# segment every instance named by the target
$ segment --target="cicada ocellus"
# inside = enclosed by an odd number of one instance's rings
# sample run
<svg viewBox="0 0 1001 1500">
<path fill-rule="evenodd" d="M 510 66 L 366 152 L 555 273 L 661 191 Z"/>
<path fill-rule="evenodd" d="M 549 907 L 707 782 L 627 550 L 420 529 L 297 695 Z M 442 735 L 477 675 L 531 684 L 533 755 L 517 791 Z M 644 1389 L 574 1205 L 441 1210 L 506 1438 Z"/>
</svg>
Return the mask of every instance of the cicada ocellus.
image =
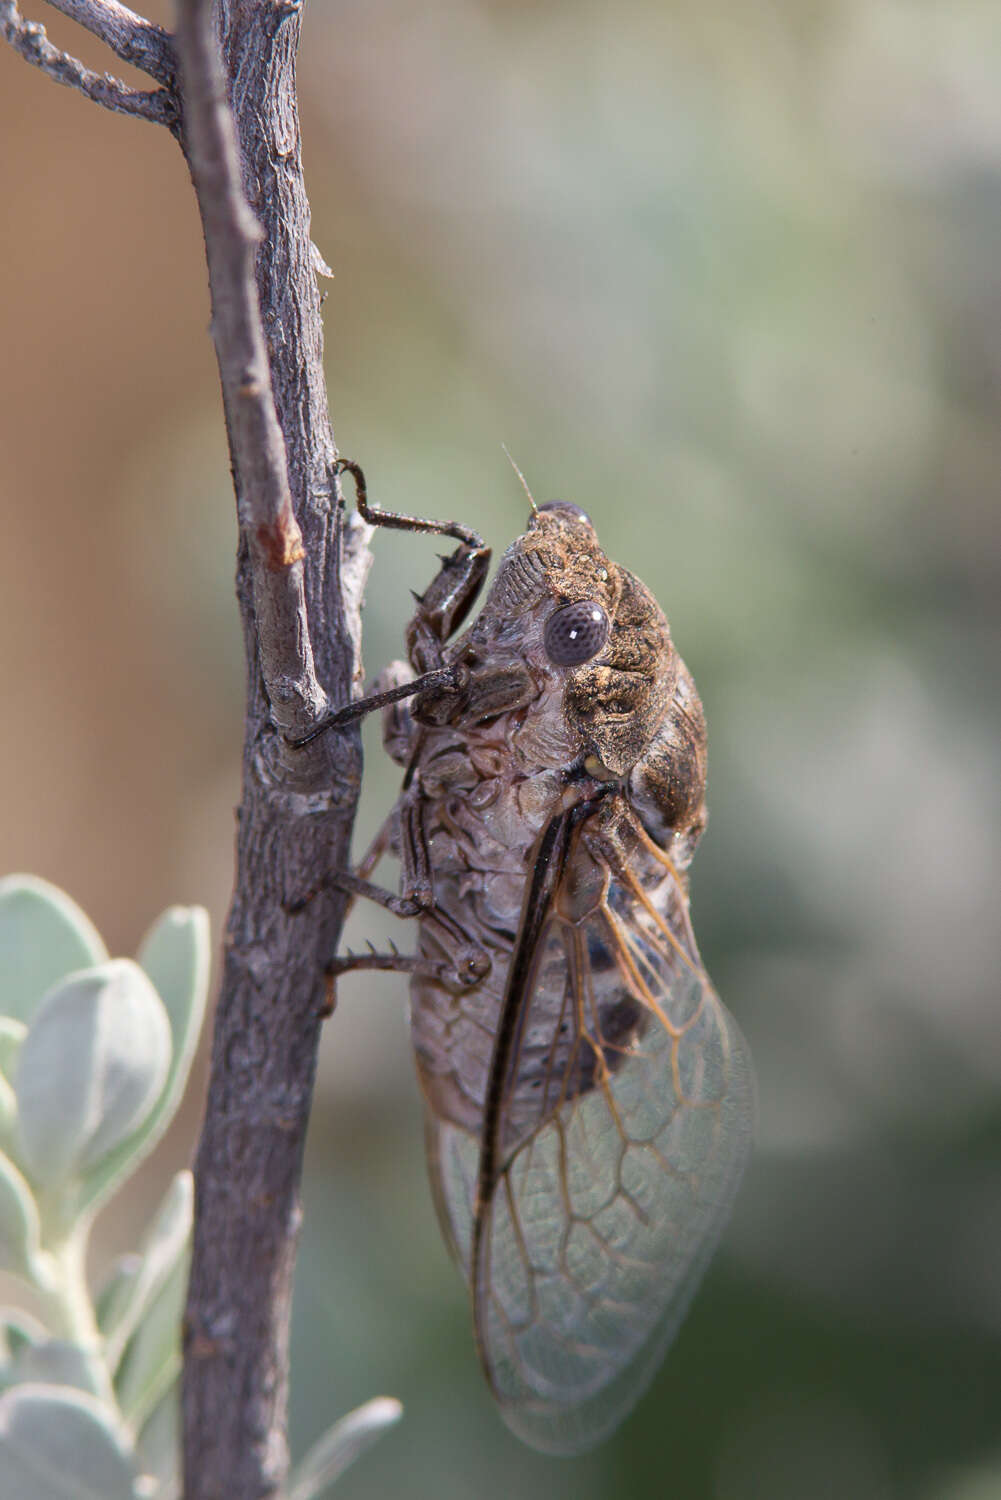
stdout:
<svg viewBox="0 0 1001 1500">
<path fill-rule="evenodd" d="M 527 1443 L 551 1453 L 577 1453 L 605 1437 L 625 1416 L 652 1377 L 708 1264 L 750 1153 L 753 1085 L 747 1046 L 704 971 L 690 922 L 686 871 L 705 823 L 706 738 L 701 702 L 654 597 L 638 579 L 604 555 L 588 515 L 563 501 L 533 508 L 526 531 L 507 549 L 476 622 L 456 637 L 483 584 L 490 554 L 475 533 L 452 523 L 423 522 L 371 508 L 358 467 L 351 464 L 364 516 L 376 523 L 442 531 L 461 542 L 419 602 L 407 634 L 408 662 L 389 669 L 377 693 L 339 718 L 384 706 L 386 749 L 405 769 L 403 787 L 386 835 L 348 887 L 378 897 L 366 877 L 387 845 L 402 861 L 402 897 L 382 897 L 393 910 L 418 918 L 417 953 L 337 959 L 333 973 L 356 967 L 401 968 L 411 973 L 412 1039 L 425 1108 L 429 1175 L 443 1234 L 469 1285 L 479 1355 L 506 1423 Z"/>
</svg>

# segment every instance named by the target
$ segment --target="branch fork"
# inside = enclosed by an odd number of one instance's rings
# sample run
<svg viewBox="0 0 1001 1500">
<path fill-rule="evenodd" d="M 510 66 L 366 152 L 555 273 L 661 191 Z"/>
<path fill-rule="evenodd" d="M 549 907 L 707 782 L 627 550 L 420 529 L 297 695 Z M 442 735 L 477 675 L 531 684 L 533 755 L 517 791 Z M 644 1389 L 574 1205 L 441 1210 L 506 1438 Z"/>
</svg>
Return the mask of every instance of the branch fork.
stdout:
<svg viewBox="0 0 1001 1500">
<path fill-rule="evenodd" d="M 54 7 L 76 21 L 111 48 L 120 59 L 140 69 L 162 86 L 149 92 L 134 89 L 110 73 L 98 74 L 49 40 L 44 25 L 24 18 L 15 0 L 0 0 L 0 34 L 19 55 L 58 83 L 77 89 L 87 97 L 113 111 L 133 115 L 165 126 L 176 135 L 179 129 L 179 110 L 175 87 L 174 51 L 167 33 L 113 0 L 50 0 Z"/>
</svg>

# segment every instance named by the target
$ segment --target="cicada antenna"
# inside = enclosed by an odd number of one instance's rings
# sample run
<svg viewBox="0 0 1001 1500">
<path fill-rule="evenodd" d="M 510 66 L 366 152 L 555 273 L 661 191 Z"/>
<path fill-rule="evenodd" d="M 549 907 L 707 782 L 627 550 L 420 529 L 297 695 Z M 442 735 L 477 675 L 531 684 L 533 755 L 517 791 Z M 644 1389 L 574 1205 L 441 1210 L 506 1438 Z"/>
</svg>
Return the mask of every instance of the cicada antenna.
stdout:
<svg viewBox="0 0 1001 1500">
<path fill-rule="evenodd" d="M 521 484 L 529 500 L 533 514 L 538 514 L 538 508 L 522 472 L 509 451 L 505 443 L 501 443 L 502 448 Z"/>
</svg>

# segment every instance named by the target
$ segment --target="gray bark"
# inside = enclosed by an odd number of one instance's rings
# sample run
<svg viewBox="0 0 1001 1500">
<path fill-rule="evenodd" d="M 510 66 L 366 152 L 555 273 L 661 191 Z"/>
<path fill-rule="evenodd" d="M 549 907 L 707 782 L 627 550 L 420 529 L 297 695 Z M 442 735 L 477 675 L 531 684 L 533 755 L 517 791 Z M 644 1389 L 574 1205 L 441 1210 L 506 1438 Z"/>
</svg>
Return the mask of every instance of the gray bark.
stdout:
<svg viewBox="0 0 1001 1500">
<path fill-rule="evenodd" d="M 292 751 L 275 729 L 275 719 L 292 734 L 302 733 L 327 705 L 349 699 L 355 675 L 359 596 L 364 570 L 353 547 L 347 572 L 354 589 L 346 595 L 341 581 L 344 534 L 337 502 L 334 449 L 322 369 L 322 330 L 301 161 L 294 69 L 301 17 L 298 6 L 233 0 L 215 12 L 247 203 L 263 230 L 253 261 L 277 431 L 254 406 L 260 385 L 256 348 L 229 302 L 239 299 L 240 230 L 213 225 L 223 194 L 208 181 L 201 193 L 213 292 L 213 328 L 220 360 L 241 528 L 237 586 L 246 639 L 248 706 L 235 894 L 228 922 L 226 959 L 216 1021 L 207 1111 L 196 1161 L 196 1225 L 186 1322 L 183 1396 L 186 1500 L 256 1499 L 277 1494 L 285 1478 L 289 1315 L 300 1208 L 299 1182 L 324 997 L 324 965 L 336 950 L 345 898 L 322 892 L 295 916 L 287 908 L 337 867 L 346 867 L 361 770 L 357 729 L 325 736 Z M 197 185 L 206 168 L 196 145 L 186 17 L 198 27 L 198 0 L 182 0 L 179 35 L 186 150 Z"/>
</svg>

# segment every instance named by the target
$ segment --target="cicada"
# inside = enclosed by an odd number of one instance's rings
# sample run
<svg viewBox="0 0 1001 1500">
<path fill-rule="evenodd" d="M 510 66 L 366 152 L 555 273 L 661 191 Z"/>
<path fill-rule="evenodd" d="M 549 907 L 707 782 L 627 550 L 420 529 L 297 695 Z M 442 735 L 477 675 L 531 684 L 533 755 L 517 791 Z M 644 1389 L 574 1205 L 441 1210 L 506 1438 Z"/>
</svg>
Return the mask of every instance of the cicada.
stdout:
<svg viewBox="0 0 1001 1500">
<path fill-rule="evenodd" d="M 469 1288 L 479 1356 L 505 1422 L 528 1445 L 555 1454 L 576 1454 L 606 1437 L 628 1413 L 654 1374 L 712 1255 L 747 1161 L 752 1130 L 753 1082 L 747 1046 L 703 968 L 690 920 L 687 869 L 705 824 L 706 736 L 701 702 L 655 598 L 635 576 L 606 556 L 585 511 L 564 501 L 533 507 L 526 529 L 506 550 L 478 617 L 461 630 L 485 582 L 490 553 L 469 528 L 383 512 L 369 505 L 359 467 L 342 463 L 355 477 L 360 511 L 372 523 L 447 533 L 460 542 L 417 605 L 406 636 L 408 661 L 389 668 L 376 693 L 334 716 L 337 723 L 382 706 L 386 748 L 406 773 L 387 832 L 346 886 L 417 920 L 416 953 L 338 958 L 332 974 L 359 967 L 405 969 L 410 973 L 413 1050 L 425 1108 L 428 1169 L 440 1227 Z M 402 862 L 401 896 L 383 895 L 366 879 L 386 847 Z"/>
</svg>

